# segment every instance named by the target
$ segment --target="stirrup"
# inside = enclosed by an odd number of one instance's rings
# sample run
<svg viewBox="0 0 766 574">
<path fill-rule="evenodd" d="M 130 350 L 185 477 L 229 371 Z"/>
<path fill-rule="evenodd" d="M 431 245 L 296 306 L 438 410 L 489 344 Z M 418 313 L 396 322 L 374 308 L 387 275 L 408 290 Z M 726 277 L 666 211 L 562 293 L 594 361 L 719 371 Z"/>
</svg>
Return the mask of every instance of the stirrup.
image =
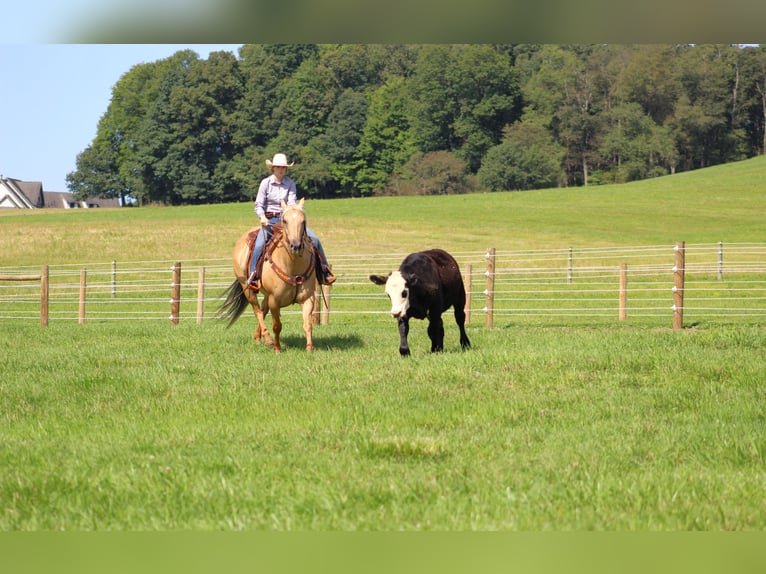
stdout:
<svg viewBox="0 0 766 574">
<path fill-rule="evenodd" d="M 247 282 L 248 287 L 257 293 L 260 289 L 261 285 L 260 279 L 256 275 L 256 271 L 253 272 L 248 279 Z"/>
</svg>

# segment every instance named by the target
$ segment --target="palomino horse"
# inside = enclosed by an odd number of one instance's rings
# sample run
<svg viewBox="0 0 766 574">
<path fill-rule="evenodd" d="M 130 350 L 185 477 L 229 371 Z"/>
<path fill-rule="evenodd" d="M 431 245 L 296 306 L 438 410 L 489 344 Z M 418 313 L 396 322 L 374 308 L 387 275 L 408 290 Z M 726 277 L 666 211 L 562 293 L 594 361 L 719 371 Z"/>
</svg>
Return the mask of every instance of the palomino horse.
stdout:
<svg viewBox="0 0 766 574">
<path fill-rule="evenodd" d="M 303 198 L 297 205 L 288 206 L 282 201 L 281 234 L 276 228 L 273 239 L 265 247 L 266 260 L 263 265 L 260 290 L 264 299 L 259 305 L 257 293 L 248 286 L 250 248 L 247 237 L 258 228 L 249 229 L 236 243 L 233 253 L 233 267 L 236 279 L 224 294 L 226 299 L 219 309 L 221 319 L 229 319 L 229 327 L 237 320 L 249 303 L 258 321 L 258 327 L 254 334 L 255 341 L 259 342 L 262 336 L 267 347 L 273 347 L 276 353 L 281 352 L 280 335 L 282 328 L 280 308 L 299 303 L 302 308 L 303 328 L 306 338 L 306 351 L 313 351 L 312 328 L 312 316 L 315 300 L 316 279 L 314 253 L 311 242 L 306 233 L 306 219 Z M 265 317 L 270 311 L 273 319 L 273 342 L 265 323 Z"/>
</svg>

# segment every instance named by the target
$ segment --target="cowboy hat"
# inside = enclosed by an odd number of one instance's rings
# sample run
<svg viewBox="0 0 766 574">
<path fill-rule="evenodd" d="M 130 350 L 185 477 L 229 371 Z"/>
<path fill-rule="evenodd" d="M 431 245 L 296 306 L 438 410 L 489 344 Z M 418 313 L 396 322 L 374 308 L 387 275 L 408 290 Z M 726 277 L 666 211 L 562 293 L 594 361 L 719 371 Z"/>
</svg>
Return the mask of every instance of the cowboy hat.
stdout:
<svg viewBox="0 0 766 574">
<path fill-rule="evenodd" d="M 290 167 L 294 165 L 294 162 L 288 164 L 285 154 L 281 153 L 276 153 L 271 160 L 265 160 L 265 162 L 270 168 L 277 167 Z"/>
</svg>

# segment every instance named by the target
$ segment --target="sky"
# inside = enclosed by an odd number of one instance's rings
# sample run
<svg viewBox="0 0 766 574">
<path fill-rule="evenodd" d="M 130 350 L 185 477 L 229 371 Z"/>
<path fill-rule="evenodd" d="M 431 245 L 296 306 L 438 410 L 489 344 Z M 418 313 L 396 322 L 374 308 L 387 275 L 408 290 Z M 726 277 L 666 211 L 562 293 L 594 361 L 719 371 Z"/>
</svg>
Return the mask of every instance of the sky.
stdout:
<svg viewBox="0 0 766 574">
<path fill-rule="evenodd" d="M 68 191 L 65 176 L 76 169 L 76 158 L 94 139 L 100 118 L 107 110 L 114 86 L 123 74 L 136 64 L 153 62 L 167 57 L 182 49 L 192 49 L 205 60 L 211 51 L 226 50 L 236 55 L 240 44 L 0 44 L 0 175 L 26 181 L 41 181 L 45 191 Z"/>
</svg>

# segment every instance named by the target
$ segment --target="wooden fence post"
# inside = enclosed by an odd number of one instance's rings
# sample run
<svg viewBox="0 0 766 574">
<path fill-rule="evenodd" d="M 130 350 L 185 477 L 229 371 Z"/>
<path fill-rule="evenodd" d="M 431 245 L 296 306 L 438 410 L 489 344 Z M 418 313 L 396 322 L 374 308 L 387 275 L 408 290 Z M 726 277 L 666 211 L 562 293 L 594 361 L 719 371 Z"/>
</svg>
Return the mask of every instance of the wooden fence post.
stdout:
<svg viewBox="0 0 766 574">
<path fill-rule="evenodd" d="M 324 302 L 323 310 L 321 314 L 321 324 L 326 326 L 329 322 L 330 309 L 330 305 L 331 285 L 321 285 L 321 292 L 323 295 L 323 304 Z"/>
<path fill-rule="evenodd" d="M 627 264 L 623 262 L 620 266 L 619 283 L 619 320 L 625 320 L 627 315 Z"/>
<path fill-rule="evenodd" d="M 486 286 L 485 293 L 486 297 L 485 308 L 485 326 L 490 329 L 493 328 L 494 300 L 495 267 L 496 259 L 496 249 L 493 247 L 487 249 L 486 257 L 487 261 L 486 278 Z"/>
<path fill-rule="evenodd" d="M 197 305 L 197 324 L 200 325 L 203 323 L 204 313 L 204 301 L 205 279 L 205 266 L 200 266 L 198 274 Z"/>
<path fill-rule="evenodd" d="M 312 325 L 319 325 L 321 320 L 322 308 L 322 290 L 323 286 L 317 282 L 314 295 L 314 306 L 312 312 L 311 319 Z"/>
<path fill-rule="evenodd" d="M 331 285 L 326 285 L 318 284 L 315 293 L 315 298 L 314 309 L 312 313 L 312 323 L 316 325 L 326 325 L 329 323 L 330 301 Z"/>
<path fill-rule="evenodd" d="M 49 269 L 48 265 L 42 265 L 40 277 L 41 287 L 40 322 L 41 326 L 48 326 L 49 314 Z"/>
<path fill-rule="evenodd" d="M 470 323 L 471 315 L 471 299 L 472 277 L 472 265 L 468 263 L 465 270 L 465 281 L 466 301 L 464 309 L 465 315 L 465 323 L 468 324 Z"/>
<path fill-rule="evenodd" d="M 176 262 L 172 268 L 173 274 L 173 280 L 171 286 L 171 311 L 170 320 L 173 325 L 177 325 L 179 321 L 180 305 L 181 275 L 181 262 Z"/>
<path fill-rule="evenodd" d="M 329 323 L 329 313 L 330 285 L 323 285 L 317 281 L 315 293 L 315 299 L 314 308 L 312 312 L 312 323 L 316 325 L 320 324 L 325 325 Z M 332 269 L 331 264 L 329 269 Z"/>
<path fill-rule="evenodd" d="M 78 323 L 82 325 L 85 321 L 86 288 L 86 283 L 87 271 L 84 267 L 80 273 L 79 300 Z"/>
<path fill-rule="evenodd" d="M 567 283 L 571 285 L 573 278 L 573 251 L 571 247 L 569 248 L 568 263 L 568 268 Z"/>
<path fill-rule="evenodd" d="M 674 330 L 683 330 L 683 303 L 684 293 L 685 271 L 685 242 L 678 242 L 674 248 L 676 253 L 674 270 L 674 283 L 673 290 L 674 296 L 673 313 L 673 326 Z"/>
</svg>

